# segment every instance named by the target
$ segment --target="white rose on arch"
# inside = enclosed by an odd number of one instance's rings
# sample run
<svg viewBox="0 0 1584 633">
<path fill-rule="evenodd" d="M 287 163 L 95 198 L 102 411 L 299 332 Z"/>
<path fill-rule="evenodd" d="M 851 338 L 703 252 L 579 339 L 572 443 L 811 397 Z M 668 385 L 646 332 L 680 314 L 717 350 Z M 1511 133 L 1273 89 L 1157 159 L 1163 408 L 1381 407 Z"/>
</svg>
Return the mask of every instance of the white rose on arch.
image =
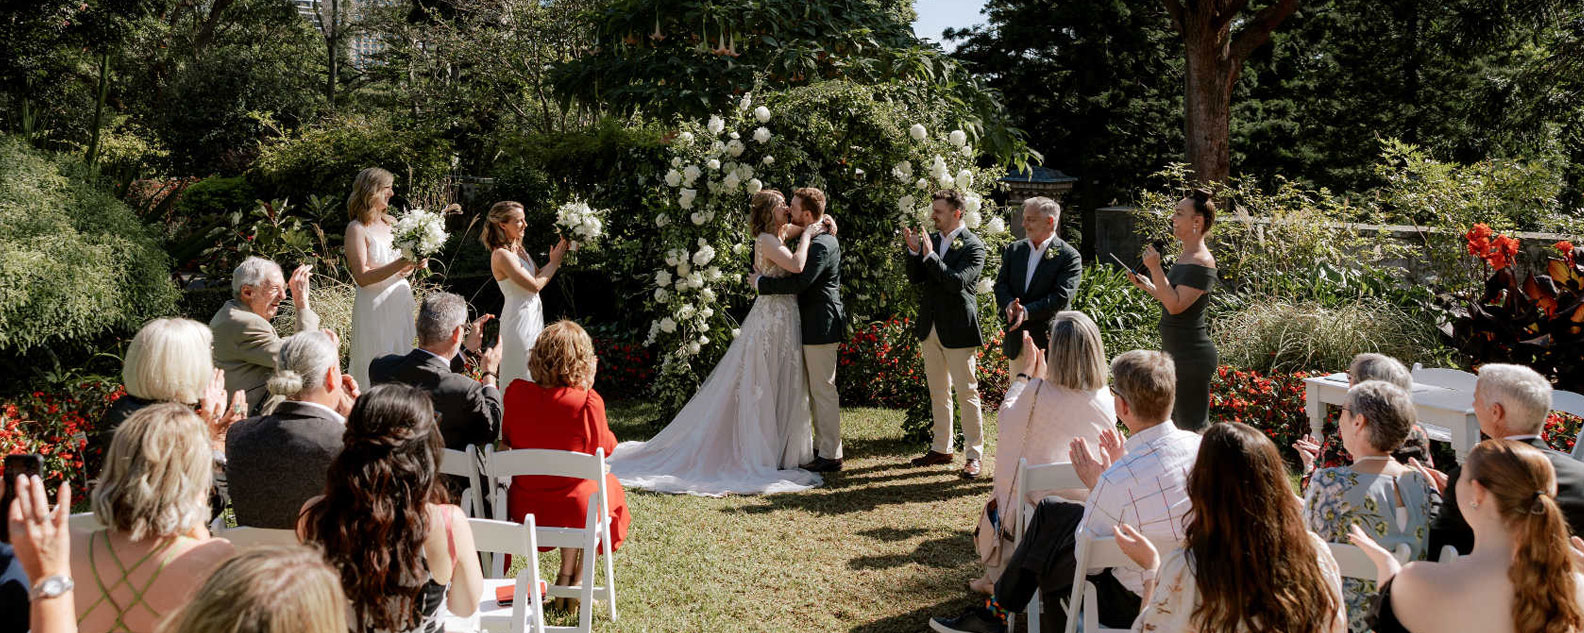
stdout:
<svg viewBox="0 0 1584 633">
<path fill-rule="evenodd" d="M 706 126 L 707 130 L 713 135 L 719 135 L 724 129 L 724 121 L 719 115 L 712 115 L 709 119 Z"/>
<path fill-rule="evenodd" d="M 976 290 L 977 294 L 989 294 L 993 289 L 993 281 L 987 277 L 982 277 L 976 285 Z"/>
<path fill-rule="evenodd" d="M 689 131 L 683 131 L 678 135 L 677 139 L 680 145 L 685 146 L 689 145 L 696 139 L 693 133 Z"/>
<path fill-rule="evenodd" d="M 916 201 L 912 195 L 906 195 L 899 199 L 898 204 L 899 210 L 904 213 L 907 213 L 913 210 Z"/>
<path fill-rule="evenodd" d="M 712 158 L 705 164 L 711 170 L 719 170 L 721 166 L 721 162 L 717 159 Z"/>
<path fill-rule="evenodd" d="M 686 185 L 691 187 L 696 180 L 702 173 L 702 172 L 698 166 L 690 164 L 683 169 L 682 176 Z"/>
<path fill-rule="evenodd" d="M 669 219 L 667 215 L 663 213 L 656 215 L 655 222 L 657 228 L 663 228 L 669 224 Z"/>
<path fill-rule="evenodd" d="M 679 205 L 683 210 L 691 209 L 698 192 L 693 189 L 685 188 L 680 190 L 679 195 Z M 695 221 L 695 225 L 700 222 Z"/>
<path fill-rule="evenodd" d="M 714 310 L 708 307 L 704 307 L 698 312 L 698 316 L 702 319 L 706 320 L 714 315 Z M 706 322 L 701 325 L 701 329 L 708 331 L 709 327 Z"/>
<path fill-rule="evenodd" d="M 970 229 L 977 230 L 980 226 L 982 222 L 982 215 L 978 212 L 970 212 L 964 214 L 964 224 Z"/>
<path fill-rule="evenodd" d="M 964 189 L 972 188 L 973 183 L 973 175 L 971 171 L 965 168 L 959 171 L 955 179 Z"/>
<path fill-rule="evenodd" d="M 674 168 L 667 172 L 664 178 L 667 185 L 674 188 L 680 186 L 683 179 L 683 174 Z"/>
<path fill-rule="evenodd" d="M 689 303 L 684 303 L 678 311 L 677 316 L 681 319 L 685 320 L 693 317 L 695 313 L 695 309 L 693 305 Z"/>
<path fill-rule="evenodd" d="M 669 298 L 669 293 L 667 289 L 663 288 L 657 288 L 654 293 L 654 299 L 658 302 L 666 302 Z"/>
<path fill-rule="evenodd" d="M 656 272 L 655 279 L 656 284 L 661 288 L 664 288 L 670 286 L 672 282 L 672 275 L 666 270 L 660 270 Z"/>
<path fill-rule="evenodd" d="M 704 301 L 712 302 L 716 300 L 717 296 L 713 290 L 709 288 L 705 288 L 701 290 L 700 295 Z"/>
<path fill-rule="evenodd" d="M 948 140 L 953 146 L 962 147 L 966 144 L 967 138 L 965 132 L 961 130 L 952 130 L 948 136 Z"/>
<path fill-rule="evenodd" d="M 717 281 L 721 278 L 722 274 L 718 267 L 712 266 L 705 271 L 706 278 L 712 282 Z"/>
<path fill-rule="evenodd" d="M 730 191 L 735 191 L 737 187 L 742 183 L 735 172 L 727 174 L 722 183 L 723 189 Z"/>
<path fill-rule="evenodd" d="M 762 158 L 762 163 L 767 166 L 773 165 L 775 163 L 775 159 L 772 155 L 767 155 Z"/>
<path fill-rule="evenodd" d="M 1006 224 L 1000 216 L 997 216 L 990 219 L 986 224 L 986 232 L 992 234 L 998 234 L 1004 232 L 1006 229 Z"/>
<path fill-rule="evenodd" d="M 675 321 L 669 317 L 663 317 L 659 323 L 661 331 L 668 334 L 676 332 L 677 326 Z"/>
<path fill-rule="evenodd" d="M 966 212 L 973 213 L 978 213 L 982 208 L 982 198 L 975 196 L 966 197 L 964 204 Z"/>
<path fill-rule="evenodd" d="M 938 181 L 942 189 L 950 189 L 954 187 L 955 181 L 953 177 L 949 174 L 946 174 L 939 177 Z"/>
<path fill-rule="evenodd" d="M 974 151 L 972 146 L 968 145 L 964 145 L 959 151 L 960 155 L 967 158 L 972 158 L 974 155 Z"/>
<path fill-rule="evenodd" d="M 692 259 L 693 264 L 697 266 L 706 266 L 712 261 L 716 254 L 715 250 L 711 246 L 705 245 L 700 250 L 693 254 Z"/>
<path fill-rule="evenodd" d="M 762 105 L 754 109 L 754 116 L 757 121 L 761 123 L 767 123 L 771 117 L 771 113 L 766 106 Z"/>
<path fill-rule="evenodd" d="M 687 351 L 689 355 L 695 355 L 699 354 L 701 350 L 701 346 L 696 342 L 690 342 L 687 347 Z"/>
<path fill-rule="evenodd" d="M 772 137 L 771 132 L 766 128 L 761 126 L 754 131 L 753 138 L 755 141 L 762 144 L 768 142 Z"/>
<path fill-rule="evenodd" d="M 699 212 L 693 212 L 690 216 L 691 222 L 696 226 L 700 226 L 704 224 L 706 220 L 704 215 Z"/>
<path fill-rule="evenodd" d="M 726 146 L 726 152 L 733 157 L 738 157 L 746 150 L 745 145 L 739 140 L 733 138 Z"/>
<path fill-rule="evenodd" d="M 923 190 L 928 190 L 929 186 L 929 181 L 925 178 L 919 178 L 915 183 L 916 188 Z"/>
<path fill-rule="evenodd" d="M 744 111 L 748 110 L 752 106 L 752 102 L 751 95 L 745 94 L 743 98 L 739 101 L 739 108 Z"/>
<path fill-rule="evenodd" d="M 927 136 L 927 132 L 925 128 L 922 124 L 915 123 L 909 127 L 909 134 L 912 139 L 916 141 L 923 141 Z"/>
<path fill-rule="evenodd" d="M 728 134 L 729 138 L 735 140 L 740 138 L 740 133 L 733 131 Z"/>
<path fill-rule="evenodd" d="M 758 178 L 753 178 L 748 180 L 745 187 L 747 194 L 751 196 L 760 192 L 763 188 L 763 184 Z"/>
</svg>

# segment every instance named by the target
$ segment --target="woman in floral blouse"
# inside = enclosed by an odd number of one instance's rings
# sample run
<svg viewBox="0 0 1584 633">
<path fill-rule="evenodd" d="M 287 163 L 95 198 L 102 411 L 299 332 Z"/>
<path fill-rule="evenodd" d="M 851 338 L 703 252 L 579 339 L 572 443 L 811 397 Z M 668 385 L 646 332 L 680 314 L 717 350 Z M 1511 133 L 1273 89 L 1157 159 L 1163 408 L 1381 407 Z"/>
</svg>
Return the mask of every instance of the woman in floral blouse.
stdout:
<svg viewBox="0 0 1584 633">
<path fill-rule="evenodd" d="M 1407 543 L 1413 559 L 1423 559 L 1431 507 L 1437 500 L 1433 488 L 1418 472 L 1393 460 L 1390 454 L 1403 443 L 1414 423 L 1415 410 L 1407 392 L 1392 384 L 1379 380 L 1361 382 L 1350 389 L 1339 422 L 1339 434 L 1343 445 L 1354 458 L 1351 465 L 1320 469 L 1313 474 L 1305 495 L 1305 517 L 1308 528 L 1331 542 L 1347 543 L 1350 526 L 1358 525 L 1373 539 L 1389 550 Z M 1349 629 L 1355 633 L 1369 631 L 1363 619 L 1376 593 L 1375 582 L 1349 579 L 1343 583 L 1350 618 Z"/>
</svg>

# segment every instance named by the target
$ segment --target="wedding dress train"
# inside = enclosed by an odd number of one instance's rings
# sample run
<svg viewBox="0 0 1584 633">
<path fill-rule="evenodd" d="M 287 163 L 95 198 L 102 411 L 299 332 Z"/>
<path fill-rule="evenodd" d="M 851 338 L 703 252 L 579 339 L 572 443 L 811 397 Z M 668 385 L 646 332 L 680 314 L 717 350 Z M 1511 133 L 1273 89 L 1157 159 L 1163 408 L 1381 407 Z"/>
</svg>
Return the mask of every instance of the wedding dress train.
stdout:
<svg viewBox="0 0 1584 633">
<path fill-rule="evenodd" d="M 705 496 L 733 494 L 771 494 L 806 490 L 824 483 L 819 475 L 797 467 L 814 458 L 811 419 L 801 347 L 799 314 L 795 295 L 762 295 L 757 298 L 724 356 L 695 394 L 665 429 L 647 442 L 623 442 L 613 451 L 609 465 L 624 487 Z M 785 276 L 787 272 L 756 253 L 758 268 L 767 276 Z"/>
</svg>

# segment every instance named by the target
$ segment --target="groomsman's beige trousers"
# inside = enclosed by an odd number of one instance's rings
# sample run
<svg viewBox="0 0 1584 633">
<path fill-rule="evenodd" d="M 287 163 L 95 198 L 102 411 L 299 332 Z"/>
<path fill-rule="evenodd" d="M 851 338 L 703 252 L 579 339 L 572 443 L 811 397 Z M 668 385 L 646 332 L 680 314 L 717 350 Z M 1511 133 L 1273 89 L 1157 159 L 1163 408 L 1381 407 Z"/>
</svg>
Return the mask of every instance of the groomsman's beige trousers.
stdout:
<svg viewBox="0 0 1584 633">
<path fill-rule="evenodd" d="M 842 459 L 839 397 L 835 382 L 838 359 L 838 343 L 802 346 L 814 430 L 815 446 L 819 457 L 830 459 Z"/>
<path fill-rule="evenodd" d="M 948 454 L 954 453 L 953 416 L 951 398 L 954 390 L 962 420 L 962 427 L 965 438 L 965 459 L 982 459 L 983 439 L 982 416 L 976 376 L 976 359 L 977 347 L 945 348 L 941 344 L 933 327 L 921 346 L 932 407 L 933 427 L 932 451 Z"/>
</svg>

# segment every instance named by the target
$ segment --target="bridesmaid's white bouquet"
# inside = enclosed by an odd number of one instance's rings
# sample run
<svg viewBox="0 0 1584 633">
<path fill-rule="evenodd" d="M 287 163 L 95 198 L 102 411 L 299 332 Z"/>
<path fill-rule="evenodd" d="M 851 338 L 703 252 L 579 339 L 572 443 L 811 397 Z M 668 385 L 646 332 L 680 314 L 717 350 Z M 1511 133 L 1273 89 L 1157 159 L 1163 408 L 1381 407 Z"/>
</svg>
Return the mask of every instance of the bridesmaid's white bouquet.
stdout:
<svg viewBox="0 0 1584 633">
<path fill-rule="evenodd" d="M 586 201 L 575 199 L 558 207 L 555 225 L 560 235 L 565 236 L 575 248 L 584 243 L 591 243 L 604 236 L 605 228 L 605 219 L 608 215 L 608 211 L 595 209 L 589 206 Z"/>
<path fill-rule="evenodd" d="M 426 211 L 420 208 L 414 208 L 398 216 L 392 228 L 393 245 L 406 259 L 416 262 L 437 254 L 448 238 L 445 228 L 444 216 L 440 213 Z"/>
</svg>

